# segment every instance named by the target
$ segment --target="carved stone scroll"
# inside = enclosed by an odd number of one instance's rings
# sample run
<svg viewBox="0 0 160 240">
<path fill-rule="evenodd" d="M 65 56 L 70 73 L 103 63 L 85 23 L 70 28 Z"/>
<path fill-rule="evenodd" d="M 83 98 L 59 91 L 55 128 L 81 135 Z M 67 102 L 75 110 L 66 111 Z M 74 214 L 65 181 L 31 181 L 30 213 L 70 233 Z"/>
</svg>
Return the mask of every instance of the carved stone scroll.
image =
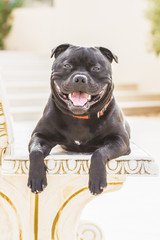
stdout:
<svg viewBox="0 0 160 240">
<path fill-rule="evenodd" d="M 107 163 L 107 174 L 114 175 L 125 175 L 129 176 L 134 175 L 158 175 L 158 169 L 157 165 L 152 157 L 138 147 L 133 143 L 131 144 L 132 150 L 132 154 L 124 156 L 112 160 Z M 63 152 L 61 148 L 57 148 L 57 152 L 54 152 L 45 159 L 45 162 L 47 166 L 49 175 L 58 175 L 73 174 L 84 175 L 88 174 L 90 162 L 91 154 L 85 154 L 69 153 Z M 5 156 L 5 160 L 2 167 L 3 174 L 28 174 L 28 170 L 29 166 L 28 156 Z"/>
</svg>

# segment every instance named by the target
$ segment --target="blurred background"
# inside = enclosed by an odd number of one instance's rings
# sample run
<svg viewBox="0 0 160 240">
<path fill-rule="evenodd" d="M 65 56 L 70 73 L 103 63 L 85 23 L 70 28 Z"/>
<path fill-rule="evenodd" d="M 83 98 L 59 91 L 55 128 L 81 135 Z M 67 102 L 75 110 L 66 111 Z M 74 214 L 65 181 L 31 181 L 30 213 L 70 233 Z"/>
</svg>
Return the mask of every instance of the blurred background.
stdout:
<svg viewBox="0 0 160 240">
<path fill-rule="evenodd" d="M 6 92 L 12 117 L 15 140 L 15 154 L 27 154 L 27 147 L 30 135 L 41 115 L 50 92 L 50 75 L 53 59 L 50 59 L 51 50 L 58 45 L 64 43 L 87 46 L 102 46 L 108 48 L 119 57 L 119 64 L 113 63 L 113 78 L 115 85 L 115 95 L 117 100 L 130 124 L 132 133 L 132 140 L 151 154 L 160 166 L 160 153 L 159 149 L 160 139 L 160 28 L 160 0 L 114 0 L 110 1 L 106 0 L 0 0 L 0 72 Z M 103 230 L 106 239 L 122 239 L 160 240 L 160 177 L 152 178 L 136 178 L 130 177 L 121 191 L 101 196 L 97 198 L 84 209 L 81 219 L 97 223 Z"/>
</svg>

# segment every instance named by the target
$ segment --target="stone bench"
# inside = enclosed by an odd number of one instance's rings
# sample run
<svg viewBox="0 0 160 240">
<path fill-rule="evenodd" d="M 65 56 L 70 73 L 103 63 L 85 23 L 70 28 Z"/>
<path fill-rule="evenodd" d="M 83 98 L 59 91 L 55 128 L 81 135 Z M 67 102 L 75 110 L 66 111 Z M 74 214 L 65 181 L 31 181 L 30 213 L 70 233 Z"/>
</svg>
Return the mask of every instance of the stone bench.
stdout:
<svg viewBox="0 0 160 240">
<path fill-rule="evenodd" d="M 2 84 L 0 86 L 0 163 L 1 161 L 0 175 L 0 239 L 5 240 L 86 240 L 90 239 L 97 240 L 102 240 L 102 235 L 100 229 L 94 225 L 79 223 L 80 214 L 86 204 L 96 197 L 91 195 L 88 189 L 88 173 L 91 154 L 81 154 L 65 152 L 59 146 L 53 149 L 52 153 L 45 159 L 48 170 L 48 185 L 44 192 L 40 194 L 32 194 L 30 190 L 27 186 L 27 179 L 29 163 L 28 156 L 15 156 L 13 146 L 12 120 L 9 111 L 5 93 Z M 156 176 L 158 173 L 158 168 L 153 158 L 133 143 L 131 143 L 132 154 L 112 160 L 107 163 L 107 177 L 108 185 L 103 194 L 107 192 L 119 190 L 122 186 L 128 176 Z"/>
</svg>

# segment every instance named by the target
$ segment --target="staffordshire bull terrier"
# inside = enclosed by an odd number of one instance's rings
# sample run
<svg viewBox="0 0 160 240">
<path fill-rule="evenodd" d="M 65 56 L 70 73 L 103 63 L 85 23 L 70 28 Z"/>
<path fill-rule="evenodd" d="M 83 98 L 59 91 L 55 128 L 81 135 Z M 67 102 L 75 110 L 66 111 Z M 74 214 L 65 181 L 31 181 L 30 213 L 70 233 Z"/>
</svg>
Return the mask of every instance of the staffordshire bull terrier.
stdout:
<svg viewBox="0 0 160 240">
<path fill-rule="evenodd" d="M 68 44 L 63 44 L 53 49 L 51 57 L 55 57 L 53 64 L 51 76 L 51 94 L 44 110 L 43 115 L 32 134 L 29 146 L 29 153 L 30 163 L 28 185 L 33 193 L 37 193 L 43 191 L 47 184 L 46 173 L 47 168 L 44 162 L 44 158 L 49 154 L 52 148 L 58 144 L 62 146 L 65 150 L 84 153 L 88 152 L 92 153 L 91 162 L 89 172 L 89 189 L 92 194 L 100 194 L 107 185 L 106 174 L 106 163 L 110 160 L 130 153 L 130 143 L 129 145 L 130 132 L 129 125 L 125 120 L 121 111 L 117 104 L 113 94 L 113 87 L 111 64 L 113 60 L 117 63 L 119 59 L 109 49 L 102 47 L 81 47 Z"/>
</svg>

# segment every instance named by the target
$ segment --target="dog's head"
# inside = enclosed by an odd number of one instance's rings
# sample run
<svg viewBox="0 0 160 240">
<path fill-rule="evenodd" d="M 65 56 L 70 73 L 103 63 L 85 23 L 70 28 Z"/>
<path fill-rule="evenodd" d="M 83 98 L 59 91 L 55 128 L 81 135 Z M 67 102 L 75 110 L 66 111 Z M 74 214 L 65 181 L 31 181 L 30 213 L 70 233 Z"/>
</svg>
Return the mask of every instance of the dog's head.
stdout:
<svg viewBox="0 0 160 240">
<path fill-rule="evenodd" d="M 51 57 L 55 56 L 55 60 L 53 64 L 51 78 L 51 87 L 52 93 L 57 104 L 62 108 L 70 112 L 74 115 L 83 115 L 91 113 L 95 111 L 99 111 L 104 105 L 107 100 L 111 96 L 113 89 L 112 75 L 111 66 L 112 61 L 118 62 L 118 58 L 109 50 L 105 48 L 101 47 L 90 48 L 84 47 L 75 46 L 68 44 L 63 44 L 53 49 Z"/>
</svg>

